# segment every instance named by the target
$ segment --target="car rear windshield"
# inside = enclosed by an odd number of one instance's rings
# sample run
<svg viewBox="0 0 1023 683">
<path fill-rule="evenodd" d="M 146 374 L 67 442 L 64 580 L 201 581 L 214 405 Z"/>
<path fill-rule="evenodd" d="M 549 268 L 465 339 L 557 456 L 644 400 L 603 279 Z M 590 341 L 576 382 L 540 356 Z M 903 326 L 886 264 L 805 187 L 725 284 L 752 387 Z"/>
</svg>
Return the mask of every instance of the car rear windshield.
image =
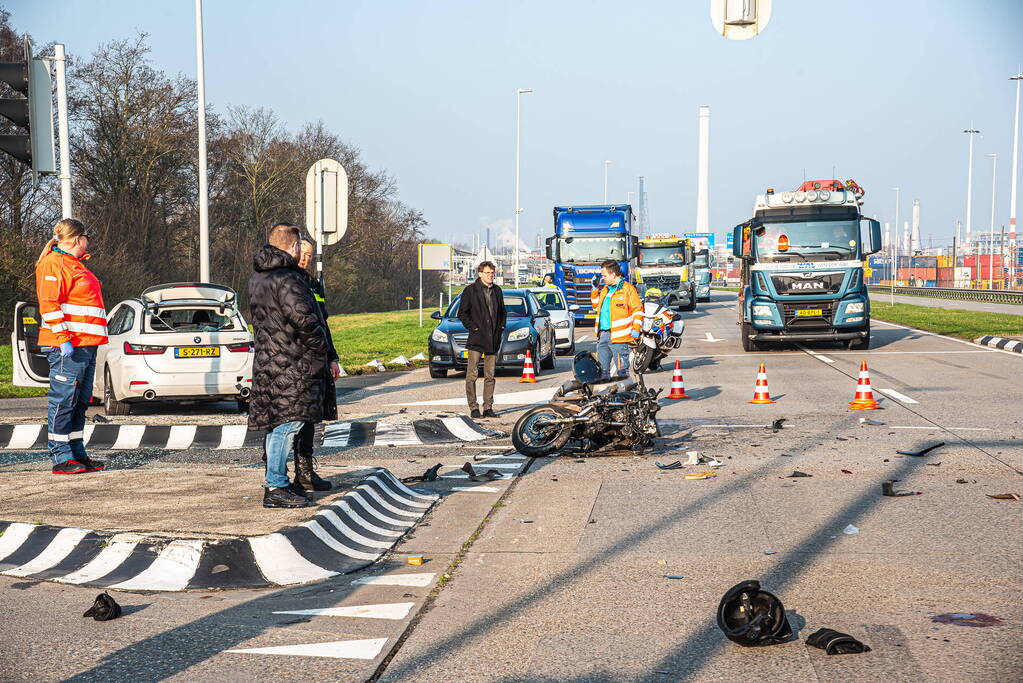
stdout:
<svg viewBox="0 0 1023 683">
<path fill-rule="evenodd" d="M 190 307 L 160 309 L 157 314 L 149 310 L 146 317 L 147 321 L 147 331 L 154 332 L 200 332 L 237 331 L 243 329 L 239 318 L 236 313 L 229 312 L 222 316 L 216 308 Z"/>
</svg>

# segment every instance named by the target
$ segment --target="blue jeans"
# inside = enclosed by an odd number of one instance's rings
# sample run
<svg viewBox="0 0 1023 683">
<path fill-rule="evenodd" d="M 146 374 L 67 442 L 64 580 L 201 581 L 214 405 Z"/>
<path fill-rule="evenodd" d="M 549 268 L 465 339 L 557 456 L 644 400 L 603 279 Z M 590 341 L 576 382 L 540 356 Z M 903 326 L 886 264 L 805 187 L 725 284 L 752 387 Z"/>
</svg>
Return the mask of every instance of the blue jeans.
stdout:
<svg viewBox="0 0 1023 683">
<path fill-rule="evenodd" d="M 629 359 L 630 347 L 629 343 L 610 343 L 611 333 L 607 331 L 599 331 L 597 350 L 598 361 L 601 367 L 603 379 L 609 379 L 611 375 L 611 365 L 616 363 L 616 376 L 627 376 Z"/>
<path fill-rule="evenodd" d="M 290 483 L 287 471 L 287 464 L 292 452 L 295 439 L 305 423 L 301 421 L 291 421 L 279 425 L 267 432 L 265 439 L 265 448 L 267 456 L 266 481 L 265 485 L 269 488 L 280 488 L 287 487 Z"/>
<path fill-rule="evenodd" d="M 86 455 L 83 439 L 86 413 L 92 394 L 96 362 L 96 346 L 74 347 L 71 357 L 62 357 L 59 347 L 41 347 L 41 351 L 46 355 L 49 365 L 48 420 L 48 447 L 55 465 Z"/>
</svg>

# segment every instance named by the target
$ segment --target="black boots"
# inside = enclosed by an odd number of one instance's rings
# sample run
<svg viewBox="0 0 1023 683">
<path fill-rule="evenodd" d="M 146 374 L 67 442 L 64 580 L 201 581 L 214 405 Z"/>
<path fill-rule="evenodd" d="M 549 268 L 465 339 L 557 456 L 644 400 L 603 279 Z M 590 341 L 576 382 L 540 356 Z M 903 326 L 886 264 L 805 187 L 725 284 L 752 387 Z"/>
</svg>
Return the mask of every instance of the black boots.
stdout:
<svg viewBox="0 0 1023 683">
<path fill-rule="evenodd" d="M 297 495 L 287 488 L 264 488 L 263 507 L 268 508 L 297 508 L 306 507 L 311 504 L 307 498 Z"/>
<path fill-rule="evenodd" d="M 295 455 L 295 483 L 299 486 L 306 490 L 319 491 L 329 491 L 332 487 L 331 483 L 321 478 L 314 470 L 313 463 L 313 459 L 311 455 Z"/>
</svg>

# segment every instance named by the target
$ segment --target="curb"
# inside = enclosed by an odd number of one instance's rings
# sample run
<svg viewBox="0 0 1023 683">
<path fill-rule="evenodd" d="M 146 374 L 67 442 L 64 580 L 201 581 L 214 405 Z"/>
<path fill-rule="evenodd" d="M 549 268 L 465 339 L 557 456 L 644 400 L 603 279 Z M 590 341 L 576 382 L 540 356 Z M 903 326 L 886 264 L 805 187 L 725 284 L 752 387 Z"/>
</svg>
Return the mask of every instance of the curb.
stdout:
<svg viewBox="0 0 1023 683">
<path fill-rule="evenodd" d="M 1023 341 L 993 336 L 983 336 L 974 340 L 974 343 L 984 346 L 987 346 L 1007 351 L 1023 354 Z"/>
<path fill-rule="evenodd" d="M 400 482 L 392 473 L 382 467 L 332 504 L 323 507 L 306 523 L 261 536 L 218 540 L 184 539 L 160 542 L 145 542 L 142 534 L 127 533 L 107 535 L 89 530 L 16 522 L 0 522 L 0 575 L 120 590 L 177 591 L 195 589 L 255 588 L 293 585 L 353 572 L 374 563 L 416 525 L 441 496 L 419 493 Z"/>
<path fill-rule="evenodd" d="M 249 431 L 246 425 L 139 425 L 87 424 L 83 435 L 85 445 L 96 450 L 127 450 L 141 448 L 176 450 L 199 448 L 225 450 L 262 447 L 264 435 L 263 431 Z M 347 448 L 359 446 L 420 445 L 465 441 L 475 441 L 505 435 L 501 432 L 485 427 L 465 416 L 398 422 L 335 422 L 324 426 L 322 447 Z M 0 425 L 0 450 L 47 450 L 47 426 L 37 424 Z"/>
</svg>

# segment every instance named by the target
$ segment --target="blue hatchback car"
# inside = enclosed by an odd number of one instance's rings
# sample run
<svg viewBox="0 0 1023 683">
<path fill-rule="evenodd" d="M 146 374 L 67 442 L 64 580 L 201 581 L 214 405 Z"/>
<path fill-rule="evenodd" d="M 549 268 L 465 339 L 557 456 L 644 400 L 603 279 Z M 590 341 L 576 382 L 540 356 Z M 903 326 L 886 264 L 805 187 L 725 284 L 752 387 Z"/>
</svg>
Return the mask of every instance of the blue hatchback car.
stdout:
<svg viewBox="0 0 1023 683">
<path fill-rule="evenodd" d="M 531 352 L 535 373 L 540 374 L 541 369 L 547 370 L 555 368 L 555 332 L 548 313 L 530 291 L 521 289 L 504 289 L 503 294 L 507 317 L 497 360 L 497 368 L 521 369 L 527 349 Z M 469 333 L 457 317 L 461 296 L 454 299 L 443 314 L 437 310 L 431 317 L 440 321 L 429 337 L 430 376 L 434 378 L 444 378 L 450 370 L 467 370 L 467 351 L 465 347 Z"/>
</svg>

